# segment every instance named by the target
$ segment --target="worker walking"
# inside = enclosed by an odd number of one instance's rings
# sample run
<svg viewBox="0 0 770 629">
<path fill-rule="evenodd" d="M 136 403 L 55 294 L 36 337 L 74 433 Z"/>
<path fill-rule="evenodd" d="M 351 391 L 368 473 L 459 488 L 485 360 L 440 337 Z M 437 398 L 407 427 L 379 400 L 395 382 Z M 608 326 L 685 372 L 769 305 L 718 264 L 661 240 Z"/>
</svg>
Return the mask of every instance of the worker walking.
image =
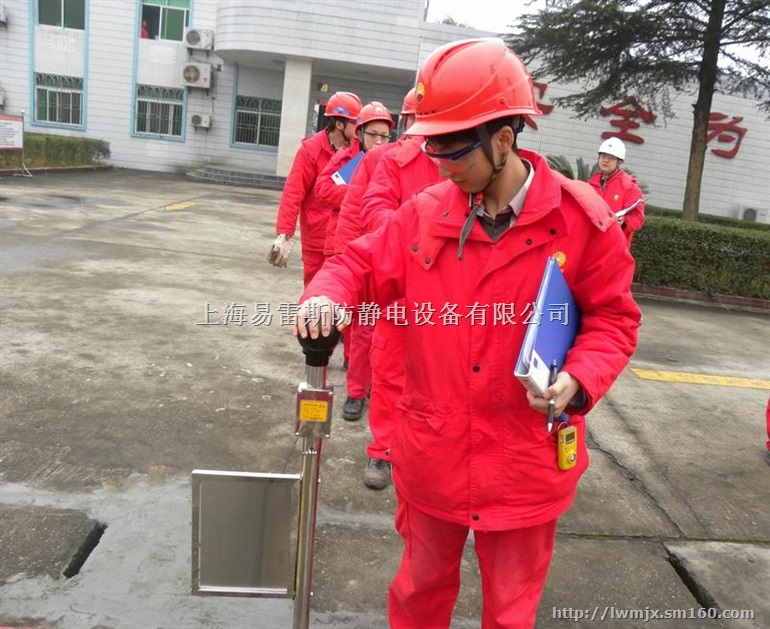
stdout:
<svg viewBox="0 0 770 629">
<path fill-rule="evenodd" d="M 359 326 L 358 317 L 353 316 L 350 327 L 344 333 L 345 353 L 348 366 L 346 376 L 347 397 L 342 407 L 342 418 L 348 421 L 356 421 L 362 418 L 366 398 L 371 386 L 371 370 L 368 356 L 372 331 L 366 326 Z M 334 255 L 334 243 L 341 204 L 345 197 L 349 186 L 334 182 L 333 175 L 357 155 L 358 151 L 351 147 L 337 152 L 318 179 L 316 185 L 316 194 L 320 202 L 328 206 L 330 210 L 324 252 L 327 257 Z M 376 147 L 390 143 L 390 135 L 395 125 L 389 111 L 382 103 L 374 101 L 369 103 L 362 108 L 358 117 L 355 129 L 361 150 L 365 154 Z"/>
<path fill-rule="evenodd" d="M 323 170 L 336 151 L 356 141 L 355 126 L 362 104 L 358 96 L 348 92 L 337 92 L 328 99 L 325 112 L 328 120 L 326 128 L 303 140 L 300 148 L 295 156 L 290 172 L 286 180 L 279 205 L 275 231 L 277 236 L 271 247 L 268 261 L 275 266 L 286 267 L 293 247 L 293 240 L 298 218 L 300 223 L 303 269 L 303 281 L 306 286 L 324 262 L 324 247 L 329 209 L 318 202 L 315 192 L 315 185 L 318 174 Z"/>
</svg>

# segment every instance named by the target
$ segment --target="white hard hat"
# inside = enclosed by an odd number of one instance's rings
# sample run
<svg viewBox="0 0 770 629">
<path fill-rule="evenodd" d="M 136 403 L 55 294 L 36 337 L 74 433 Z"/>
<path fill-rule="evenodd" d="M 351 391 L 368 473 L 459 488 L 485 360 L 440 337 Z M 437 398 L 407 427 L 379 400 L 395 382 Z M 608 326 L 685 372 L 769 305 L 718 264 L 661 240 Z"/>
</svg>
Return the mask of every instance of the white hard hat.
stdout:
<svg viewBox="0 0 770 629">
<path fill-rule="evenodd" d="M 604 153 L 615 157 L 624 161 L 626 154 L 626 149 L 624 143 L 619 139 L 615 137 L 611 137 L 603 142 L 599 148 L 598 153 Z"/>
</svg>

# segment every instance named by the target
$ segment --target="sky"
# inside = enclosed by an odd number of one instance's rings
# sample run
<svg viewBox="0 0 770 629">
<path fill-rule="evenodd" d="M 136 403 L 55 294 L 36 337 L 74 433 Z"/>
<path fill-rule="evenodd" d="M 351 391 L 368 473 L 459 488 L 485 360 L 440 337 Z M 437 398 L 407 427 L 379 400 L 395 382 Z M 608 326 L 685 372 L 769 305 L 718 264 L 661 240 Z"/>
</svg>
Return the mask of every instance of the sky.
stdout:
<svg viewBox="0 0 770 629">
<path fill-rule="evenodd" d="M 544 7 L 546 0 L 538 0 L 530 6 L 528 0 L 429 0 L 429 7 L 427 17 L 428 22 L 439 21 L 449 15 L 456 21 L 478 29 L 501 33 L 510 31 L 509 25 L 515 22 L 519 15 L 527 13 L 534 13 Z"/>
</svg>

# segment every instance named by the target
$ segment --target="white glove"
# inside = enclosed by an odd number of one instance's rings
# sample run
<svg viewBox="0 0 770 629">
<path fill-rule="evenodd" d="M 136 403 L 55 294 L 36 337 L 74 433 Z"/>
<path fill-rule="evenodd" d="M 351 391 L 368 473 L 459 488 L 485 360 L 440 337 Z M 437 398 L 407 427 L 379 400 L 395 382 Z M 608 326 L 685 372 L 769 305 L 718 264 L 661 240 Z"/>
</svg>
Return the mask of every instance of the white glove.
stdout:
<svg viewBox="0 0 770 629">
<path fill-rule="evenodd" d="M 283 268 L 287 267 L 289 258 L 294 244 L 293 237 L 285 234 L 280 234 L 271 245 L 271 248 L 267 259 L 270 264 L 277 267 Z"/>
</svg>

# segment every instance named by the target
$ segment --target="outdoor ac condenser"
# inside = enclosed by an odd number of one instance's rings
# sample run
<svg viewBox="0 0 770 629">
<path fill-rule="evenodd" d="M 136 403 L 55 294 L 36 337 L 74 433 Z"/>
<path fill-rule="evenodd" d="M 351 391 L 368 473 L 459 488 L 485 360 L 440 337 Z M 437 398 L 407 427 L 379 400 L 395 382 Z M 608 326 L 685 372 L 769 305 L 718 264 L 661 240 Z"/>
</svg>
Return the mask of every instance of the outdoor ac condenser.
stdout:
<svg viewBox="0 0 770 629">
<path fill-rule="evenodd" d="M 199 50 L 213 50 L 214 44 L 214 31 L 210 29 L 190 28 L 186 28 L 183 36 L 184 42 L 187 48 Z"/>
<path fill-rule="evenodd" d="M 205 63 L 187 63 L 183 65 L 182 78 L 182 85 L 186 87 L 209 89 L 211 86 L 212 68 L 211 64 Z"/>
<path fill-rule="evenodd" d="M 211 115 L 205 114 L 193 114 L 191 117 L 191 123 L 193 127 L 199 128 L 203 128 L 208 129 L 211 125 Z"/>
</svg>

